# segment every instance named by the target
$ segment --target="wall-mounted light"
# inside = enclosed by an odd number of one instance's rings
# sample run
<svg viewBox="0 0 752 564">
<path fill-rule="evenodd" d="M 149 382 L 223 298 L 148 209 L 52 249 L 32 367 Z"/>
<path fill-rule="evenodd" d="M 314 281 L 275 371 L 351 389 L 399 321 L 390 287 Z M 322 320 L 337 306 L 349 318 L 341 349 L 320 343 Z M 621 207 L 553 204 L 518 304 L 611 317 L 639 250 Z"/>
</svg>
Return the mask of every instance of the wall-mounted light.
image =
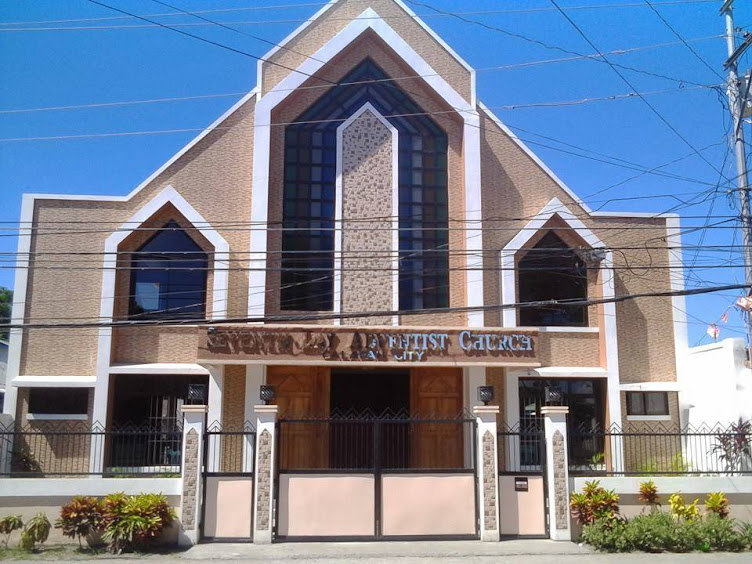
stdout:
<svg viewBox="0 0 752 564">
<path fill-rule="evenodd" d="M 477 396 L 479 401 L 483 402 L 484 405 L 488 405 L 488 403 L 494 399 L 494 386 L 479 386 L 477 389 Z"/>
<path fill-rule="evenodd" d="M 260 399 L 267 405 L 272 401 L 274 401 L 276 397 L 276 387 L 269 385 L 261 385 L 259 395 Z"/>
</svg>

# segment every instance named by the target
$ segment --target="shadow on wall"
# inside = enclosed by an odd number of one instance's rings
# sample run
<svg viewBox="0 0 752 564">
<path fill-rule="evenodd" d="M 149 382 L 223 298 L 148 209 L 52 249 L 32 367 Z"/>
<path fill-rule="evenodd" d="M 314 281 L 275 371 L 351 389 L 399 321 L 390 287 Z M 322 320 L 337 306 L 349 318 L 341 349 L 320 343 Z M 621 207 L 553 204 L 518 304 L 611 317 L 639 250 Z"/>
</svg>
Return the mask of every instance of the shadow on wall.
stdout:
<svg viewBox="0 0 752 564">
<path fill-rule="evenodd" d="M 648 332 L 646 319 L 640 308 L 639 301 L 634 299 L 621 302 L 616 304 L 617 320 L 617 335 L 629 334 L 629 339 L 619 338 L 619 366 L 622 382 L 639 381 L 641 373 L 647 375 L 651 373 Z M 620 274 L 615 272 L 615 295 L 618 297 L 629 293 Z M 639 362 L 639 375 L 632 369 Z"/>
<path fill-rule="evenodd" d="M 482 180 L 481 195 L 483 206 L 483 218 L 504 218 L 521 216 L 520 212 L 523 208 L 523 198 L 511 178 L 506 172 L 505 167 L 498 158 L 485 136 L 481 134 L 481 152 L 483 156 L 481 176 Z M 500 261 L 499 252 L 517 232 L 509 227 L 522 228 L 525 222 L 520 220 L 519 224 L 490 219 L 484 222 L 484 229 L 482 237 L 482 248 L 488 250 L 484 252 L 485 281 L 484 286 L 484 303 L 491 304 L 501 303 L 500 288 Z M 501 326 L 501 310 L 490 310 L 485 312 L 485 325 L 490 326 Z"/>
</svg>

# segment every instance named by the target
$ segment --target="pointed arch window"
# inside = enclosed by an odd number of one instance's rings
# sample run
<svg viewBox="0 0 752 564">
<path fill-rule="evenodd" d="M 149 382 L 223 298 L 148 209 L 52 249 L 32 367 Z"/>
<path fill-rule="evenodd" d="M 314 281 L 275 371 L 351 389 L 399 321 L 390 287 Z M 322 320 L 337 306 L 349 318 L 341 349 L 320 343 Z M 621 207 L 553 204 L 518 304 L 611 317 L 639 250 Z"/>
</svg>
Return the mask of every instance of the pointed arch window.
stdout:
<svg viewBox="0 0 752 564">
<path fill-rule="evenodd" d="M 166 224 L 152 237 L 134 252 L 131 263 L 129 313 L 130 319 L 200 319 L 205 317 L 208 257 L 206 252 L 175 222 L 171 221 Z"/>
<path fill-rule="evenodd" d="M 549 232 L 532 248 L 528 250 L 524 257 L 518 262 L 518 276 L 519 298 L 520 303 L 556 300 L 587 299 L 587 270 L 585 261 L 559 237 L 553 232 Z M 519 325 L 524 326 L 588 326 L 588 314 L 586 305 L 546 305 L 535 307 L 519 307 Z"/>
<path fill-rule="evenodd" d="M 448 238 L 448 211 L 447 134 L 409 96 L 388 79 L 386 73 L 368 57 L 285 129 L 284 179 L 281 293 L 281 309 L 312 311 L 333 309 L 334 236 L 336 163 L 336 128 L 368 101 L 399 131 L 399 210 L 394 210 L 399 216 L 399 307 L 403 310 L 449 307 Z"/>
</svg>

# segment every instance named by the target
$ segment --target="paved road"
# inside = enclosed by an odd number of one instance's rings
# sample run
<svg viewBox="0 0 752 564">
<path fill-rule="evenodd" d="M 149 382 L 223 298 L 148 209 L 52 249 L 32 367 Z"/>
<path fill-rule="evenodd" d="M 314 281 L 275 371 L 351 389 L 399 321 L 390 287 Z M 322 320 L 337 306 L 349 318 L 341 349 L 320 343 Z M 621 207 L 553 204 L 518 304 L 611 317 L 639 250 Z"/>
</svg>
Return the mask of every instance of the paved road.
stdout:
<svg viewBox="0 0 752 564">
<path fill-rule="evenodd" d="M 547 541 L 526 540 L 495 543 L 465 542 L 389 542 L 355 543 L 294 543 L 266 546 L 247 544 L 205 544 L 194 547 L 183 553 L 136 559 L 138 563 L 153 562 L 157 564 L 195 564 L 225 560 L 271 564 L 293 563 L 298 564 L 321 564 L 325 562 L 364 564 L 390 563 L 403 564 L 426 564 L 439 561 L 443 564 L 550 564 L 620 564 L 643 563 L 646 559 L 663 564 L 701 564 L 705 563 L 722 564 L 752 563 L 752 553 L 738 554 L 717 553 L 713 554 L 667 554 L 647 555 L 642 553 L 614 555 L 595 553 L 587 548 L 571 543 L 558 543 Z M 114 563 L 113 557 L 106 559 L 85 561 Z M 125 555 L 115 559 L 134 561 Z"/>
</svg>

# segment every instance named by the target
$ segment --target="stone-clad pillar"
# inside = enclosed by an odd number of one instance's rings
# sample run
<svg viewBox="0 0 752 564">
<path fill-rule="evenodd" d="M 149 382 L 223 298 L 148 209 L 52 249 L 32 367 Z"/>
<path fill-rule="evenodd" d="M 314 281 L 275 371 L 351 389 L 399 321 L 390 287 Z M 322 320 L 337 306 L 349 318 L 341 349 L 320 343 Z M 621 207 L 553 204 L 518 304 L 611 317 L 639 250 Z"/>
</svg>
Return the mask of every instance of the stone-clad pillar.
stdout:
<svg viewBox="0 0 752 564">
<path fill-rule="evenodd" d="M 253 542 L 259 544 L 267 544 L 272 543 L 273 502 L 275 471 L 274 465 L 276 448 L 275 441 L 275 434 L 278 405 L 259 405 L 254 407 L 257 417 L 256 431 L 257 435 L 257 443 L 255 455 L 255 482 L 254 486 L 255 504 L 255 512 L 253 538 Z"/>
<path fill-rule="evenodd" d="M 550 536 L 551 540 L 572 541 L 572 536 L 570 524 L 569 499 L 568 448 L 566 421 L 568 410 L 567 406 L 546 406 L 541 408 L 541 414 L 544 418 L 544 423 L 546 446 L 546 476 L 549 501 L 548 508 Z"/>
<path fill-rule="evenodd" d="M 202 459 L 204 435 L 206 422 L 206 414 L 208 409 L 206 405 L 183 405 L 182 410 L 184 419 L 183 430 L 182 463 L 182 491 L 180 532 L 178 540 L 180 546 L 190 546 L 196 544 L 199 539 L 199 524 L 201 512 L 202 489 Z"/>
<path fill-rule="evenodd" d="M 479 485 L 478 490 L 479 494 L 480 536 L 482 541 L 499 541 L 500 537 L 499 522 L 498 477 L 497 422 L 497 416 L 500 410 L 499 406 L 490 406 L 473 406 L 473 412 L 476 416 L 478 441 L 477 446 L 477 463 Z"/>
</svg>

